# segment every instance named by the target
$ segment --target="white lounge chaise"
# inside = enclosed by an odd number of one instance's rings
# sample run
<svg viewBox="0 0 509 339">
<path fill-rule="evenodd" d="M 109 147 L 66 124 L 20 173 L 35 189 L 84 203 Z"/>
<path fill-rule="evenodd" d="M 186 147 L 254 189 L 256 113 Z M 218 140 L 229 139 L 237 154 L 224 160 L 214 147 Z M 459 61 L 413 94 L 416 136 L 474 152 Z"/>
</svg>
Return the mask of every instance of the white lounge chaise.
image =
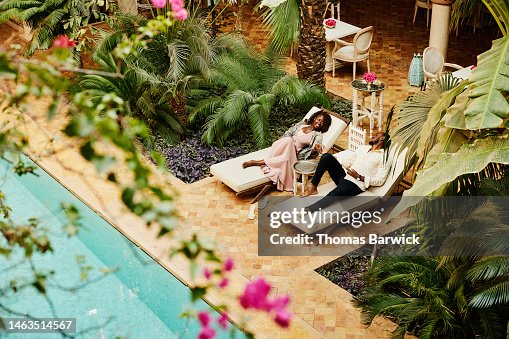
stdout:
<svg viewBox="0 0 509 339">
<path fill-rule="evenodd" d="M 375 207 L 380 203 L 387 200 L 398 186 L 400 182 L 404 177 L 406 150 L 401 151 L 396 159 L 396 156 L 400 150 L 396 147 L 392 147 L 388 160 L 392 164 L 387 178 L 385 182 L 382 186 L 373 186 L 354 197 L 343 199 L 327 207 L 323 211 L 340 211 L 366 210 Z M 307 198 L 291 198 L 279 204 L 275 210 L 282 211 L 290 211 L 294 208 L 304 208 L 316 201 L 317 197 L 321 197 L 325 196 L 336 187 L 335 183 L 332 181 L 325 184 L 318 186 L 318 195 Z M 305 233 L 310 234 L 315 233 L 333 225 L 333 222 L 324 222 L 319 224 L 315 224 L 312 228 L 308 228 L 306 223 L 298 224 L 291 224 Z M 337 156 L 342 152 L 334 154 Z"/>
<path fill-rule="evenodd" d="M 210 173 L 238 194 L 244 193 L 265 185 L 271 182 L 263 173 L 258 166 L 251 167 L 244 169 L 241 165 L 246 161 L 265 158 L 269 153 L 270 147 L 260 150 L 235 158 L 231 159 L 215 164 L 210 167 Z M 325 110 L 331 115 L 332 121 L 330 128 L 323 136 L 323 140 L 322 144 L 326 152 L 330 150 L 338 138 L 348 126 L 349 120 L 342 117 L 332 112 Z M 305 119 L 309 118 L 313 114 L 321 109 L 317 107 L 312 107 L 310 111 L 306 114 Z"/>
</svg>

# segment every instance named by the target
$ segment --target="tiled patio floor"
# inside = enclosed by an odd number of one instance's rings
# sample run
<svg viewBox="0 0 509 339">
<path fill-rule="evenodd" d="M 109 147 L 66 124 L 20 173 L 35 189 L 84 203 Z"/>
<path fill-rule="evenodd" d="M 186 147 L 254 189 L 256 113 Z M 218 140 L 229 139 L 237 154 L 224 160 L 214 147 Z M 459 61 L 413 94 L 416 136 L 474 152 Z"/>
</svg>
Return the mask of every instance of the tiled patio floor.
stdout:
<svg viewBox="0 0 509 339">
<path fill-rule="evenodd" d="M 289 331 L 281 331 L 262 317 L 255 317 L 250 325 L 261 338 L 307 338 L 316 337 L 341 338 L 367 338 L 388 337 L 394 325 L 382 318 L 367 329 L 360 323 L 360 312 L 352 306 L 351 295 L 314 272 L 316 268 L 334 259 L 333 257 L 258 257 L 257 252 L 257 220 L 247 219 L 250 197 L 238 197 L 224 185 L 211 177 L 190 185 L 185 184 L 174 178 L 170 178 L 171 183 L 180 193 L 176 203 L 181 218 L 174 234 L 181 239 L 193 233 L 215 241 L 221 255 L 233 257 L 236 263 L 236 271 L 232 278 L 232 288 L 238 291 L 247 281 L 262 275 L 275 286 L 277 294 L 289 293 L 292 297 L 291 309 L 296 316 Z M 357 26 L 375 25 L 375 33 L 372 49 L 372 68 L 388 85 L 385 96 L 385 112 L 392 105 L 417 90 L 406 83 L 407 70 L 413 53 L 420 52 L 427 46 L 429 32 L 425 26 L 425 20 L 421 12 L 415 25 L 411 24 L 414 2 L 409 0 L 383 1 L 370 0 L 345 2 L 342 8 L 342 19 Z M 168 239 L 155 239 L 155 229 L 146 230 L 143 221 L 126 214 L 118 199 L 111 199 L 119 193 L 108 184 L 94 178 L 89 165 L 82 160 L 62 136 L 50 146 L 58 150 L 55 154 L 40 159 L 41 164 L 67 186 L 139 244 L 150 252 L 179 277 L 188 280 L 188 268 L 184 261 L 167 259 L 167 248 L 176 240 Z M 448 61 L 465 65 L 474 64 L 476 54 L 490 47 L 491 38 L 479 33 L 474 35 L 470 33 L 451 38 Z M 38 124 L 30 123 L 30 141 L 35 153 L 48 146 L 48 136 L 54 136 L 61 125 L 57 119 L 50 125 L 44 123 L 42 109 L 32 116 Z M 347 65 L 332 78 L 330 74 L 326 75 L 328 91 L 350 99 L 351 66 Z M 249 40 L 261 47 L 266 43 L 265 34 L 257 19 L 246 10 L 245 32 Z M 286 66 L 288 72 L 295 73 L 295 61 L 289 59 Z M 218 294 L 211 296 L 212 301 L 226 301 L 226 296 Z M 5 39 L 10 30 L 4 26 L 0 26 L 1 37 Z M 234 319 L 239 320 L 238 315 L 234 313 Z"/>
</svg>

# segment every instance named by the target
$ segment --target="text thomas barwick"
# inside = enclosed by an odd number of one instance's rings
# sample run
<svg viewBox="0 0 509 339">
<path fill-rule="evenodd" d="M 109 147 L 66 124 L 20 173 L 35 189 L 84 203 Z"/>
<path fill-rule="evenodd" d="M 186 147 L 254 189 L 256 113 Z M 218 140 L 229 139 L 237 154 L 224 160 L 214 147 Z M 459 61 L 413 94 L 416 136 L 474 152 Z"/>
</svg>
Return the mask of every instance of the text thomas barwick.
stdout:
<svg viewBox="0 0 509 339">
<path fill-rule="evenodd" d="M 318 243 L 318 244 L 345 245 L 355 245 L 357 244 L 362 245 L 366 244 L 393 245 L 420 245 L 419 237 L 414 234 L 407 236 L 404 234 L 397 236 L 380 236 L 376 234 L 368 234 L 368 237 L 362 236 L 357 237 L 355 236 L 342 237 L 319 233 L 314 235 L 302 234 L 295 236 L 282 236 L 278 234 L 272 234 L 270 237 L 270 243 L 274 245 L 308 245 Z"/>
</svg>

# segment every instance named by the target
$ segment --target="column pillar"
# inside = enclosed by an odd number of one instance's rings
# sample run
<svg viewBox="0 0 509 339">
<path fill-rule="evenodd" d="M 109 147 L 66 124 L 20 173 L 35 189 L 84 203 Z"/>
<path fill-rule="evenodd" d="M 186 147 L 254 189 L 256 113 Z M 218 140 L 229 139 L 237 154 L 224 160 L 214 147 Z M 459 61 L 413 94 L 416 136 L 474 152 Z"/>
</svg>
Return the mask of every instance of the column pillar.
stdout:
<svg viewBox="0 0 509 339">
<path fill-rule="evenodd" d="M 444 60 L 447 60 L 447 53 L 449 33 L 449 28 L 451 12 L 451 7 L 455 0 L 432 0 L 432 15 L 430 32 L 429 45 L 430 47 L 434 47 L 438 49 L 442 52 L 444 56 Z"/>
<path fill-rule="evenodd" d="M 117 0 L 119 8 L 122 13 L 131 13 L 136 14 L 138 13 L 137 0 Z"/>
</svg>

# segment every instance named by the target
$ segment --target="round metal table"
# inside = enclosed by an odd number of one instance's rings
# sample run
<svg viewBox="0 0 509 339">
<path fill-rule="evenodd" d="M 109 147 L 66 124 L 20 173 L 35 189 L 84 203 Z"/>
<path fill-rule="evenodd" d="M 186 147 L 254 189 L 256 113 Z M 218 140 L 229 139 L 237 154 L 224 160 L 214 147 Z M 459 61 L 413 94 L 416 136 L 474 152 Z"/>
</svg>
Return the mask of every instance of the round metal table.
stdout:
<svg viewBox="0 0 509 339">
<path fill-rule="evenodd" d="M 299 160 L 293 165 L 294 187 L 294 195 L 298 194 L 297 193 L 297 189 L 298 183 L 297 181 L 298 175 L 302 175 L 302 193 L 304 193 L 305 187 L 306 182 L 309 175 L 315 173 L 317 167 L 317 163 L 313 161 L 307 160 Z"/>
</svg>

